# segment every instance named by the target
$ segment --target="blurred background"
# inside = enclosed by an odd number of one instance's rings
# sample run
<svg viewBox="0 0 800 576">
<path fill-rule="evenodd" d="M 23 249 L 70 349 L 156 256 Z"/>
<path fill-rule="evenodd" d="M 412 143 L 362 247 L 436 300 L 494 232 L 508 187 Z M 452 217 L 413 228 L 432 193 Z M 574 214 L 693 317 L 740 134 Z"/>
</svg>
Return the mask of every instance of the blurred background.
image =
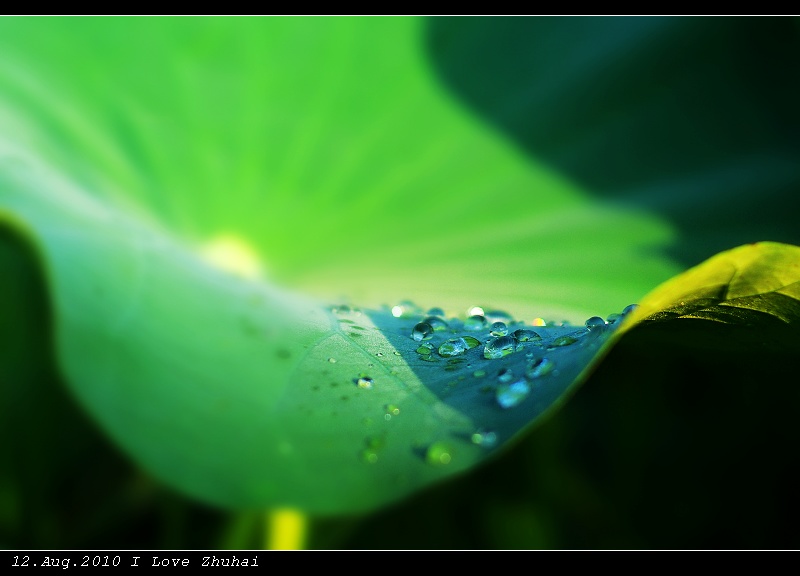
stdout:
<svg viewBox="0 0 800 576">
<path fill-rule="evenodd" d="M 433 18 L 0 18 L 0 125 L 2 142 L 23 146 L 98 198 L 160 225 L 192 245 L 233 229 L 255 247 L 271 281 L 327 299 L 345 296 L 368 307 L 410 298 L 423 304 L 467 308 L 478 296 L 527 318 L 546 312 L 574 319 L 617 312 L 669 277 L 722 250 L 761 239 L 800 244 L 800 112 L 800 23 L 794 17 L 664 18 Z M 367 516 L 311 519 L 308 547 L 328 549 L 797 549 L 799 393 L 790 360 L 799 348 L 798 329 L 764 323 L 751 330 L 685 326 L 639 327 L 617 345 L 570 402 L 551 418 L 485 466 Z M 0 227 L 0 426 L 0 547 L 11 549 L 260 549 L 267 538 L 263 510 L 221 510 L 193 500 L 156 481 L 113 445 L 73 398 L 54 358 L 52 305 L 37 254 L 12 225 Z"/>
</svg>

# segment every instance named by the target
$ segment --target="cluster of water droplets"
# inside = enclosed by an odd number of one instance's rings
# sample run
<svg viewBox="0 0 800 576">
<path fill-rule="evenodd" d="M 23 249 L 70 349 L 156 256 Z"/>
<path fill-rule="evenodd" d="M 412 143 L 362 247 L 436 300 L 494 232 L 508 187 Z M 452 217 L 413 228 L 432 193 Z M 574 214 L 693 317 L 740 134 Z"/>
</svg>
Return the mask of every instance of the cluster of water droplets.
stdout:
<svg viewBox="0 0 800 576">
<path fill-rule="evenodd" d="M 444 372 L 460 371 L 459 381 L 471 374 L 481 393 L 491 392 L 495 404 L 503 410 L 509 410 L 524 403 L 541 384 L 559 374 L 559 363 L 567 358 L 562 351 L 569 347 L 596 344 L 599 336 L 614 329 L 637 305 L 630 305 L 618 314 L 612 314 L 604 319 L 598 316 L 589 317 L 582 325 L 572 325 L 566 321 L 556 322 L 535 318 L 528 323 L 515 319 L 508 313 L 498 310 L 486 312 L 480 307 L 471 308 L 463 317 L 447 317 L 441 308 L 431 308 L 425 312 L 411 302 L 405 301 L 385 310 L 407 326 L 405 334 L 411 341 L 410 349 L 415 351 L 418 360 L 431 363 L 442 363 Z M 432 465 L 447 465 L 454 456 L 453 444 L 440 440 L 429 444 L 425 452 L 425 460 Z M 468 437 L 473 445 L 489 449 L 497 445 L 499 435 L 492 429 L 478 428 Z M 362 453 L 363 461 L 375 464 L 386 437 L 369 437 Z M 367 372 L 361 372 L 352 379 L 358 389 L 371 391 L 376 383 Z M 386 403 L 382 419 L 389 422 L 400 415 L 400 406 Z M 524 362 L 495 362 L 520 354 L 524 355 Z M 333 310 L 338 313 L 351 314 L 353 310 L 345 306 Z M 373 354 L 380 359 L 391 358 L 391 354 L 378 351 Z M 452 381 L 446 386 L 457 386 L 457 381 Z M 394 350 L 394 355 L 401 356 L 401 352 Z M 335 364 L 334 357 L 328 361 Z"/>
</svg>

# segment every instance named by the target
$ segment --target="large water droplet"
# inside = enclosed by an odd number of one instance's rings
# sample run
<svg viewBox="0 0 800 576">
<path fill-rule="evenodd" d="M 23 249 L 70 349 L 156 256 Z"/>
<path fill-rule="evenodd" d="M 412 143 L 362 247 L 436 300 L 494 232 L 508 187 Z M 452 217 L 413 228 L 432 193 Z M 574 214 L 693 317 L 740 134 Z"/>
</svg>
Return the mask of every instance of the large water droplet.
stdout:
<svg viewBox="0 0 800 576">
<path fill-rule="evenodd" d="M 357 379 L 355 379 L 356 384 L 359 388 L 364 389 L 372 389 L 374 382 L 374 380 L 365 373 L 361 373 Z"/>
<path fill-rule="evenodd" d="M 438 352 L 441 356 L 448 357 L 460 355 L 465 353 L 469 350 L 480 344 L 478 340 L 472 337 L 467 336 L 465 337 L 450 339 L 439 347 Z"/>
<path fill-rule="evenodd" d="M 430 445 L 427 450 L 425 458 L 428 463 L 434 465 L 444 465 L 449 464 L 452 459 L 452 449 L 446 442 L 438 441 Z"/>
<path fill-rule="evenodd" d="M 431 325 L 426 322 L 421 322 L 416 324 L 412 330 L 411 337 L 416 341 L 420 341 L 431 338 L 433 334 L 433 329 Z"/>
<path fill-rule="evenodd" d="M 509 355 L 517 351 L 519 344 L 517 340 L 512 336 L 503 336 L 487 343 L 484 348 L 484 357 L 487 359 L 498 359 Z"/>
<path fill-rule="evenodd" d="M 487 320 L 483 315 L 475 314 L 467 318 L 464 322 L 463 329 L 470 331 L 477 331 L 485 329 L 487 325 Z"/>
<path fill-rule="evenodd" d="M 526 370 L 526 377 L 533 379 L 545 376 L 555 369 L 555 363 L 551 360 L 547 358 L 540 358 L 531 363 Z"/>
<path fill-rule="evenodd" d="M 490 333 L 492 336 L 499 337 L 506 336 L 508 333 L 508 328 L 506 324 L 501 321 L 497 321 L 492 324 L 490 328 Z"/>
<path fill-rule="evenodd" d="M 532 330 L 528 329 L 517 329 L 512 335 L 520 342 L 537 342 L 542 340 L 542 337 L 536 332 Z"/>
<path fill-rule="evenodd" d="M 510 408 L 518 405 L 527 397 L 530 392 L 530 386 L 524 378 L 511 383 L 503 383 L 499 384 L 496 390 L 496 399 L 499 405 L 503 408 Z"/>
<path fill-rule="evenodd" d="M 497 436 L 495 432 L 489 430 L 479 429 L 471 435 L 471 440 L 474 444 L 482 446 L 488 448 L 495 446 L 497 442 Z"/>
<path fill-rule="evenodd" d="M 422 343 L 416 350 L 416 352 L 423 356 L 427 356 L 432 354 L 434 346 L 430 343 Z"/>
<path fill-rule="evenodd" d="M 606 326 L 606 322 L 601 317 L 597 316 L 593 316 L 586 320 L 585 325 L 589 330 L 596 330 L 602 328 Z"/>
</svg>

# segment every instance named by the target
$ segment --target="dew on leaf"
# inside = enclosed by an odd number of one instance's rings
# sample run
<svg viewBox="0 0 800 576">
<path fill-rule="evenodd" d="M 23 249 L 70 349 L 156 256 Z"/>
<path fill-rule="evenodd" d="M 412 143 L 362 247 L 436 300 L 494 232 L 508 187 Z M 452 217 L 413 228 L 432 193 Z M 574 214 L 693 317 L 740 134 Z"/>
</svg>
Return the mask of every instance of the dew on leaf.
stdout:
<svg viewBox="0 0 800 576">
<path fill-rule="evenodd" d="M 439 347 L 438 352 L 440 356 L 447 357 L 457 356 L 465 353 L 469 350 L 480 344 L 480 343 L 477 339 L 467 336 L 468 337 L 454 338 L 450 339 Z"/>
<path fill-rule="evenodd" d="M 445 313 L 443 309 L 438 307 L 433 307 L 428 310 L 427 313 L 428 316 L 431 316 L 443 318 L 445 317 Z"/>
<path fill-rule="evenodd" d="M 372 389 L 374 382 L 374 380 L 365 373 L 361 373 L 358 378 L 355 379 L 355 382 L 358 387 L 362 389 Z"/>
<path fill-rule="evenodd" d="M 531 325 L 536 326 L 545 326 L 547 325 L 544 319 L 539 317 L 532 320 Z"/>
<path fill-rule="evenodd" d="M 623 309 L 622 314 L 623 316 L 629 314 L 635 310 L 639 307 L 638 304 L 630 304 Z M 685 303 L 681 302 L 681 306 Z"/>
<path fill-rule="evenodd" d="M 484 357 L 487 359 L 498 359 L 509 355 L 517 351 L 519 344 L 517 340 L 512 336 L 505 336 L 492 340 L 485 345 L 484 350 Z"/>
<path fill-rule="evenodd" d="M 329 357 L 328 360 L 329 363 L 336 363 L 336 359 L 332 357 Z"/>
<path fill-rule="evenodd" d="M 547 358 L 540 358 L 529 365 L 526 369 L 526 377 L 533 379 L 545 376 L 553 371 L 555 367 L 555 362 Z"/>
<path fill-rule="evenodd" d="M 528 395 L 531 389 L 529 383 L 524 379 L 520 379 L 512 383 L 503 383 L 499 384 L 496 390 L 496 399 L 499 405 L 503 408 L 510 408 L 519 405 Z"/>
<path fill-rule="evenodd" d="M 434 348 L 432 344 L 427 342 L 421 344 L 417 347 L 416 352 L 421 355 L 426 356 L 432 354 Z"/>
<path fill-rule="evenodd" d="M 474 306 L 470 308 L 469 308 L 467 312 L 468 317 L 469 316 L 478 315 L 483 316 L 484 314 L 484 310 L 482 307 L 478 306 Z"/>
<path fill-rule="evenodd" d="M 512 335 L 520 342 L 537 342 L 542 340 L 542 337 L 536 332 L 532 330 L 528 329 L 517 329 Z"/>
<path fill-rule="evenodd" d="M 601 317 L 597 316 L 593 316 L 585 321 L 585 325 L 588 329 L 593 330 L 600 328 L 605 327 L 606 323 Z"/>
<path fill-rule="evenodd" d="M 432 338 L 433 332 L 433 328 L 429 323 L 425 322 L 421 322 L 416 324 L 412 330 L 411 335 L 412 339 L 416 341 L 420 341 Z"/>
<path fill-rule="evenodd" d="M 497 321 L 492 324 L 490 328 L 490 333 L 492 336 L 499 337 L 506 336 L 508 333 L 508 328 L 506 324 L 501 321 Z"/>
</svg>

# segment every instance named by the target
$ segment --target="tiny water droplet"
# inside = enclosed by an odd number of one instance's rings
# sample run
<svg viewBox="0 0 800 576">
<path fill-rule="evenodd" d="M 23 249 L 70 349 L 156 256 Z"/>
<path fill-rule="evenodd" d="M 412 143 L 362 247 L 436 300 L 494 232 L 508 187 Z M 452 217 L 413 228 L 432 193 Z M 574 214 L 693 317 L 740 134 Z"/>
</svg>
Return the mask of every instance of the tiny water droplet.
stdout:
<svg viewBox="0 0 800 576">
<path fill-rule="evenodd" d="M 518 405 L 527 397 L 530 392 L 530 386 L 524 378 L 511 383 L 502 383 L 498 385 L 496 392 L 496 399 L 502 408 L 510 408 Z"/>
<path fill-rule="evenodd" d="M 542 318 L 535 318 L 531 323 L 531 325 L 536 326 L 546 326 L 546 321 Z"/>
<path fill-rule="evenodd" d="M 517 351 L 519 344 L 517 340 L 512 336 L 503 336 L 487 343 L 484 348 L 484 357 L 487 359 L 498 359 L 509 355 Z"/>
<path fill-rule="evenodd" d="M 510 382 L 513 378 L 513 371 L 509 368 L 502 368 L 498 373 L 498 381 L 502 383 L 506 383 Z"/>
<path fill-rule="evenodd" d="M 427 450 L 425 458 L 428 463 L 434 465 L 446 465 L 450 463 L 452 459 L 452 450 L 450 446 L 444 442 L 438 441 L 430 445 Z"/>
<path fill-rule="evenodd" d="M 376 355 L 378 357 L 383 357 L 383 353 L 379 352 L 377 352 Z"/>
<path fill-rule="evenodd" d="M 484 310 L 482 307 L 478 306 L 474 306 L 470 308 L 469 308 L 467 312 L 468 317 L 469 316 L 478 315 L 483 316 L 484 314 Z"/>
<path fill-rule="evenodd" d="M 526 370 L 526 377 L 533 379 L 545 376 L 553 371 L 555 367 L 555 363 L 551 360 L 547 358 L 540 358 L 531 363 Z"/>
<path fill-rule="evenodd" d="M 425 322 L 420 322 L 414 326 L 411 333 L 412 339 L 416 341 L 420 341 L 431 338 L 433 334 L 433 328 L 429 323 Z"/>
<path fill-rule="evenodd" d="M 506 336 L 508 333 L 508 328 L 506 324 L 501 321 L 497 321 L 492 324 L 490 330 L 490 335 L 498 337 Z"/>
<path fill-rule="evenodd" d="M 474 444 L 488 448 L 493 447 L 497 442 L 497 436 L 495 432 L 489 430 L 479 429 L 471 435 L 471 440 Z"/>
<path fill-rule="evenodd" d="M 355 381 L 358 387 L 362 389 L 372 389 L 374 382 L 374 380 L 365 373 L 361 373 Z"/>
<path fill-rule="evenodd" d="M 477 331 L 482 330 L 486 327 L 487 323 L 486 319 L 483 315 L 475 314 L 468 317 L 464 322 L 463 329 L 470 331 Z"/>
<path fill-rule="evenodd" d="M 385 406 L 385 410 L 386 414 L 392 416 L 396 416 L 400 414 L 400 410 L 398 406 L 393 404 L 389 404 Z"/>
<path fill-rule="evenodd" d="M 434 346 L 430 343 L 422 343 L 416 350 L 416 352 L 424 356 L 430 355 L 433 351 Z"/>
<path fill-rule="evenodd" d="M 401 356 L 401 353 L 398 351 L 393 351 L 393 354 L 397 356 Z"/>
<path fill-rule="evenodd" d="M 597 316 L 593 316 L 586 320 L 585 325 L 588 329 L 593 330 L 600 328 L 605 327 L 606 323 L 601 317 Z"/>
<path fill-rule="evenodd" d="M 542 337 L 536 332 L 532 330 L 528 329 L 519 329 L 514 332 L 513 336 L 520 342 L 537 342 L 542 340 Z"/>
<path fill-rule="evenodd" d="M 329 363 L 336 363 L 336 359 L 332 357 L 329 357 L 328 360 Z"/>
<path fill-rule="evenodd" d="M 445 313 L 443 309 L 438 307 L 435 307 L 431 308 L 427 311 L 427 315 L 432 316 L 443 318 L 445 317 Z"/>
</svg>

